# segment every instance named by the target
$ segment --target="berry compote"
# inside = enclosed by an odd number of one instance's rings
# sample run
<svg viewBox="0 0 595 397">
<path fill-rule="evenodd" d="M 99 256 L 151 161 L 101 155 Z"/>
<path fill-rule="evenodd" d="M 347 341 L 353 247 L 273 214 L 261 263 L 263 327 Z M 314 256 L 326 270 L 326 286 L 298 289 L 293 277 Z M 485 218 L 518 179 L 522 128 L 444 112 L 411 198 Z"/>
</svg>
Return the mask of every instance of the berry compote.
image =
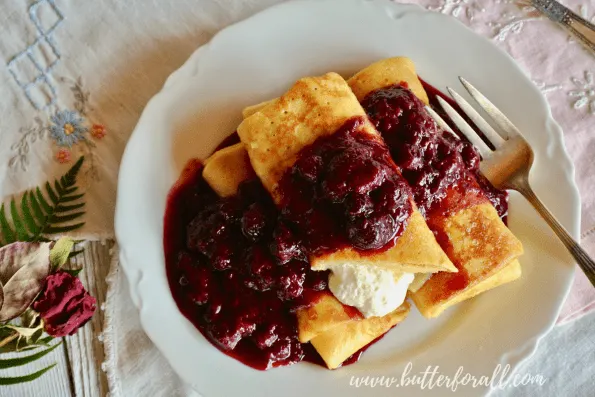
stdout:
<svg viewBox="0 0 595 397">
<path fill-rule="evenodd" d="M 502 218 L 507 212 L 507 193 L 494 188 L 479 172 L 480 155 L 471 143 L 439 128 L 435 122 L 425 110 L 424 105 L 409 89 L 402 85 L 394 85 L 373 91 L 364 98 L 362 105 L 371 120 L 383 137 L 403 175 L 412 188 L 416 203 L 426 217 L 439 213 L 446 216 L 450 212 L 458 210 L 472 202 L 459 200 L 472 197 L 472 201 L 476 202 L 486 199 L 490 200 Z M 437 90 L 426 86 L 431 98 L 435 97 Z"/>
<path fill-rule="evenodd" d="M 345 247 L 352 247 L 363 253 L 373 253 L 391 248 L 399 236 L 403 233 L 412 210 L 411 191 L 392 160 L 386 146 L 381 139 L 362 130 L 364 118 L 356 117 L 349 120 L 333 134 L 319 139 L 313 144 L 301 150 L 295 164 L 285 172 L 279 183 L 277 192 L 280 197 L 280 207 L 283 215 L 298 232 L 308 253 L 317 254 L 332 252 Z"/>
<path fill-rule="evenodd" d="M 310 255 L 350 246 L 364 252 L 374 252 L 392 245 L 402 232 L 412 210 L 409 190 L 381 139 L 359 131 L 365 119 L 355 118 L 348 121 L 332 136 L 319 139 L 301 152 L 294 166 L 287 171 L 280 182 L 281 204 L 277 207 L 258 179 L 242 182 L 235 197 L 219 198 L 202 177 L 202 164 L 198 161 L 191 162 L 170 194 L 165 217 L 165 249 L 167 273 L 171 291 L 182 313 L 220 350 L 254 368 L 259 369 L 288 365 L 304 360 L 324 364 L 311 345 L 298 342 L 295 311 L 313 304 L 322 294 L 330 294 L 327 284 L 328 272 L 312 271 L 308 259 Z M 367 346 L 345 361 L 345 365 L 356 361 Z M 359 318 L 359 313 L 354 307 L 347 311 Z M 231 144 L 236 140 L 233 136 L 224 143 Z"/>
<path fill-rule="evenodd" d="M 294 311 L 301 306 L 313 303 L 319 294 L 327 293 L 328 273 L 311 271 L 300 242 L 279 218 L 278 213 L 268 194 L 258 180 L 243 182 L 236 197 L 219 198 L 202 177 L 202 164 L 196 160 L 189 164 L 180 181 L 170 194 L 165 217 L 165 235 L 164 239 L 167 273 L 171 291 L 181 312 L 220 350 L 254 368 L 261 370 L 302 361 L 308 352 L 312 361 L 319 361 L 312 349 L 305 351 L 297 338 L 297 325 Z"/>
</svg>

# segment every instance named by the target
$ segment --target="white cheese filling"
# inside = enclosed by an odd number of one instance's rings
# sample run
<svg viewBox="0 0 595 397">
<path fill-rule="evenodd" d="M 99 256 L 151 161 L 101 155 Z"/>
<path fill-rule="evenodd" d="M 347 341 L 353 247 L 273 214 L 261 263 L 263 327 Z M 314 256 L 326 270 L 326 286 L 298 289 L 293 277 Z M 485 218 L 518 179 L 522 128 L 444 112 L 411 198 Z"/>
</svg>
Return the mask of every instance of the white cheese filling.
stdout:
<svg viewBox="0 0 595 397">
<path fill-rule="evenodd" d="M 414 279 L 414 273 L 404 273 L 396 279 L 393 272 L 371 266 L 358 266 L 351 263 L 344 263 L 330 268 L 332 272 L 329 277 L 329 288 L 336 298 L 345 305 L 354 306 L 366 317 L 383 316 L 397 309 L 405 300 L 409 285 Z"/>
</svg>

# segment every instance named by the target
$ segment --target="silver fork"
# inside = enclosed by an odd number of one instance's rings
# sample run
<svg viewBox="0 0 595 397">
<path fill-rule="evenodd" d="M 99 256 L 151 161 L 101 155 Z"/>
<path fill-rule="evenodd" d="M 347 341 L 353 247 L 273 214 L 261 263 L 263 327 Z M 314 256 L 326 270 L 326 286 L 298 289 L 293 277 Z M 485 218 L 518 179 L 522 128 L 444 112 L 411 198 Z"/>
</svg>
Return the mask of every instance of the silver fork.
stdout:
<svg viewBox="0 0 595 397">
<path fill-rule="evenodd" d="M 485 136 L 495 149 L 494 151 L 482 140 L 476 132 L 450 104 L 442 98 L 438 97 L 440 104 L 446 113 L 458 128 L 480 152 L 482 159 L 480 170 L 496 188 L 515 190 L 521 193 L 532 205 L 550 226 L 566 247 L 591 282 L 595 287 L 595 263 L 551 213 L 536 195 L 529 184 L 529 174 L 533 161 L 534 156 L 531 147 L 511 121 L 482 94 L 461 76 L 460 81 L 471 96 L 495 123 L 499 130 L 498 132 L 464 99 L 457 92 L 447 87 L 453 99 L 468 117 Z M 444 121 L 435 112 L 429 111 L 440 126 L 453 132 Z"/>
</svg>

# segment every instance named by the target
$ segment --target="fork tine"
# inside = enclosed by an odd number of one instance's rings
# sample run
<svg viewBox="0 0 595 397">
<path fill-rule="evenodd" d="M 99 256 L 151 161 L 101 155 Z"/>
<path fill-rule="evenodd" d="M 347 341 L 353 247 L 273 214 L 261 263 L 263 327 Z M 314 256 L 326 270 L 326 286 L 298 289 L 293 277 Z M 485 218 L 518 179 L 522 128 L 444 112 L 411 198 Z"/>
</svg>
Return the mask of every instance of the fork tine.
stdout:
<svg viewBox="0 0 595 397">
<path fill-rule="evenodd" d="M 493 145 L 496 149 L 500 147 L 506 142 L 491 126 L 464 98 L 451 88 L 447 86 L 447 89 L 452 97 L 462 110 L 466 114 Z"/>
<path fill-rule="evenodd" d="M 492 151 L 487 145 L 477 134 L 473 129 L 456 111 L 450 104 L 443 99 L 441 97 L 437 96 L 438 101 L 444 110 L 458 128 L 477 149 L 484 160 L 490 157 L 492 153 Z"/>
<path fill-rule="evenodd" d="M 514 136 L 521 136 L 520 132 L 514 124 L 490 101 L 478 90 L 466 80 L 462 77 L 459 76 L 459 79 L 465 88 L 473 98 L 503 131 L 507 134 L 507 138 L 510 138 Z"/>
<path fill-rule="evenodd" d="M 437 124 L 440 128 L 448 132 L 454 136 L 455 137 L 460 139 L 459 137 L 443 119 L 429 106 L 425 106 L 426 111 L 427 111 Z"/>
</svg>

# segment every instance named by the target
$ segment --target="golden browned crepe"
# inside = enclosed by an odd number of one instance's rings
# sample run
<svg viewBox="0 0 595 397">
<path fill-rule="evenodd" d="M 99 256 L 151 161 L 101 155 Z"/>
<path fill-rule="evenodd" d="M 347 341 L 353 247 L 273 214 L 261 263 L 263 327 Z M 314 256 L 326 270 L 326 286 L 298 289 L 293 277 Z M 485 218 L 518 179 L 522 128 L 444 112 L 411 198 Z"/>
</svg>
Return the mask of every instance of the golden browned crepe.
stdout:
<svg viewBox="0 0 595 397">
<path fill-rule="evenodd" d="M 259 111 L 268 105 L 273 103 L 276 99 L 272 99 L 272 100 L 262 102 L 255 105 L 249 106 L 243 109 L 242 114 L 243 118 L 245 119 L 249 117 L 255 113 Z"/>
<path fill-rule="evenodd" d="M 522 245 L 501 220 L 493 206 L 486 200 L 479 202 L 471 197 L 460 197 L 458 202 L 468 201 L 468 206 L 445 217 L 429 215 L 426 220 L 431 229 L 440 236 L 441 246 L 458 269 L 458 273 L 436 273 L 411 296 L 421 313 L 427 317 L 436 317 L 449 306 L 520 277 L 521 267 L 515 259 L 523 253 Z M 397 57 L 380 61 L 364 69 L 347 81 L 360 102 L 370 92 L 390 85 L 403 84 L 410 88 L 424 103 L 428 104 L 428 98 L 417 76 L 413 62 L 409 58 Z"/>
<path fill-rule="evenodd" d="M 207 182 L 219 196 L 224 197 L 235 195 L 239 186 L 242 181 L 247 180 L 255 176 L 254 172 L 250 164 L 247 153 L 244 148 L 242 142 L 217 151 L 205 161 L 205 165 L 203 171 L 203 177 Z"/>
<path fill-rule="evenodd" d="M 415 66 L 412 60 L 406 57 L 395 57 L 378 61 L 362 70 L 349 79 L 348 83 L 359 101 L 362 101 L 368 93 L 377 89 L 396 84 L 405 83 L 410 90 L 425 104 L 429 103 L 428 97 L 416 73 Z"/>
<path fill-rule="evenodd" d="M 367 119 L 363 109 L 343 78 L 334 72 L 321 76 L 301 79 L 285 94 L 280 98 L 267 102 L 265 106 L 254 105 L 257 110 L 243 113 L 251 115 L 244 120 L 238 128 L 238 133 L 247 150 L 254 170 L 274 199 L 278 202 L 277 184 L 286 170 L 293 165 L 300 151 L 320 137 L 335 133 L 346 121 L 354 117 L 363 116 L 366 121 L 361 130 L 370 135 L 371 139 L 379 139 L 379 134 Z M 380 253 L 362 255 L 358 250 L 347 248 L 323 255 L 315 256 L 310 258 L 311 265 L 314 270 L 325 270 L 336 264 L 343 263 L 353 263 L 365 266 L 374 266 L 395 272 L 432 273 L 439 271 L 457 271 L 437 243 L 418 210 L 416 208 L 410 217 L 407 227 L 393 248 Z"/>
<path fill-rule="evenodd" d="M 331 293 L 323 294 L 312 306 L 297 311 L 298 329 L 298 339 L 303 343 L 309 342 L 313 338 L 321 334 L 334 327 L 354 320 L 358 320 L 362 318 L 361 314 L 356 314 L 357 310 L 352 308 L 347 307 L 337 300 Z"/>
<path fill-rule="evenodd" d="M 310 341 L 327 365 L 328 369 L 334 369 L 338 367 L 348 358 L 359 350 L 387 332 L 393 327 L 405 319 L 409 312 L 410 308 L 409 304 L 406 302 L 394 311 L 382 317 L 373 317 L 356 321 L 345 322 L 315 337 Z"/>
</svg>

